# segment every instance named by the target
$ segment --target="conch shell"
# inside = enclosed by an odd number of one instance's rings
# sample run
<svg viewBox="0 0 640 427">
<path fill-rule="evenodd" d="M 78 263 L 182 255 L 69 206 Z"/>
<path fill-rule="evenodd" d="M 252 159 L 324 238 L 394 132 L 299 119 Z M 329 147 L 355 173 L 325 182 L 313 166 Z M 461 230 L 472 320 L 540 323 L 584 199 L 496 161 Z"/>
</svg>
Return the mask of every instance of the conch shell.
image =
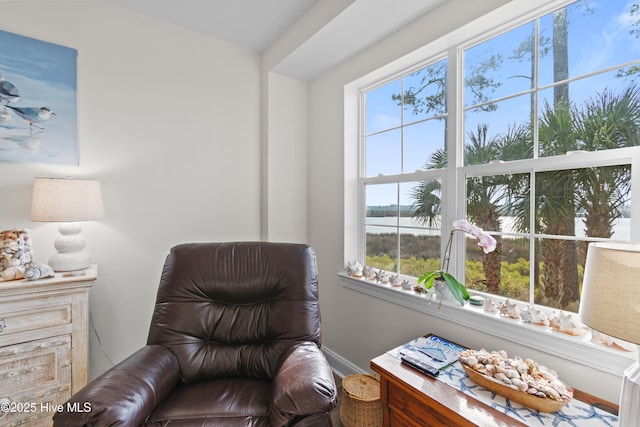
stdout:
<svg viewBox="0 0 640 427">
<path fill-rule="evenodd" d="M 356 260 L 357 261 L 349 262 L 347 264 L 346 269 L 349 275 L 360 278 L 361 276 L 362 278 L 363 270 L 363 266 Z"/>
<path fill-rule="evenodd" d="M 1 278 L 5 280 L 12 280 L 23 279 L 24 277 L 25 269 L 24 267 L 16 266 L 15 266 L 7 268 L 0 273 Z"/>
<path fill-rule="evenodd" d="M 369 266 L 364 266 L 363 269 L 363 277 L 368 280 L 375 280 L 377 273 L 373 267 Z"/>
<path fill-rule="evenodd" d="M 549 320 L 546 314 L 540 309 L 530 305 L 521 312 L 521 317 L 523 322 L 528 323 L 536 324 L 545 326 L 549 326 Z"/>
<path fill-rule="evenodd" d="M 54 277 L 55 275 L 52 267 L 46 264 L 40 263 L 26 268 L 24 274 L 25 278 L 30 281 L 50 277 Z"/>
<path fill-rule="evenodd" d="M 575 319 L 571 313 L 560 312 L 554 311 L 554 312 L 550 320 L 550 327 L 560 332 L 575 336 L 584 335 L 586 331 Z"/>
<path fill-rule="evenodd" d="M 520 311 L 516 303 L 512 303 L 508 298 L 500 305 L 499 309 L 500 315 L 516 319 L 520 318 Z"/>
<path fill-rule="evenodd" d="M 483 311 L 489 314 L 495 314 L 499 312 L 499 309 L 495 302 L 491 299 L 486 299 L 483 309 Z"/>
</svg>

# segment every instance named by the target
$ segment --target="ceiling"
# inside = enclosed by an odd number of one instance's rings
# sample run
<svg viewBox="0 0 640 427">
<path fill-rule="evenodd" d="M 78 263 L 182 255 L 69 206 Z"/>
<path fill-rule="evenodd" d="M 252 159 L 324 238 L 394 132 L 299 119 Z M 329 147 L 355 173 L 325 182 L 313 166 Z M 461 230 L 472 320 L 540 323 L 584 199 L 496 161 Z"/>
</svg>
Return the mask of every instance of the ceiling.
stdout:
<svg viewBox="0 0 640 427">
<path fill-rule="evenodd" d="M 308 12 L 318 3 L 338 0 L 99 0 L 142 15 L 259 52 L 264 51 Z M 448 0 L 343 0 L 346 7 L 336 16 L 331 17 L 325 26 L 310 37 L 277 67 L 278 72 L 298 78 L 309 79 L 373 44 L 442 4 Z"/>
</svg>

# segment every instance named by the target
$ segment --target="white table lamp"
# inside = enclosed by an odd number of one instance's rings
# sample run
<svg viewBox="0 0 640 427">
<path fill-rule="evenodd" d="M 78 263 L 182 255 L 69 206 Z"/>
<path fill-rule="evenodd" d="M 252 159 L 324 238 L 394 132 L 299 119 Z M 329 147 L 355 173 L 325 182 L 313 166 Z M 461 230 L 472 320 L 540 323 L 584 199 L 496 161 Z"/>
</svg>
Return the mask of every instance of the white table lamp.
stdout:
<svg viewBox="0 0 640 427">
<path fill-rule="evenodd" d="M 607 335 L 640 345 L 640 244 L 592 243 L 588 247 L 579 313 L 582 322 L 588 326 Z M 638 351 L 638 360 L 627 369 L 624 374 L 620 400 L 619 427 L 640 427 L 640 351 Z"/>
<path fill-rule="evenodd" d="M 100 219 L 104 217 L 104 210 L 100 182 L 96 180 L 86 180 L 47 178 L 34 178 L 31 213 L 31 220 L 38 222 L 60 222 L 59 229 L 61 235 L 55 240 L 54 245 L 57 251 L 49 260 L 49 265 L 56 271 L 69 271 L 85 269 L 89 266 L 90 254 L 84 250 L 86 242 L 81 233 L 82 227 L 78 222 Z"/>
</svg>

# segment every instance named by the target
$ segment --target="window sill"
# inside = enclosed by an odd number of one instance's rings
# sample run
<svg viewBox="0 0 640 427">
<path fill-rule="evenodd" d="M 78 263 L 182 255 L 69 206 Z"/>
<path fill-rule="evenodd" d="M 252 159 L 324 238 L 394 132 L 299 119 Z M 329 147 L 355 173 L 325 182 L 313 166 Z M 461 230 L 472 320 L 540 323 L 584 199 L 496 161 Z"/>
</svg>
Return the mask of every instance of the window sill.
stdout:
<svg viewBox="0 0 640 427">
<path fill-rule="evenodd" d="M 337 273 L 339 279 L 344 287 L 359 292 L 452 322 L 465 327 L 502 338 L 508 337 L 508 340 L 598 370 L 615 375 L 622 376 L 624 372 L 637 358 L 636 352 L 626 352 L 613 349 L 601 344 L 591 342 L 589 333 L 582 336 L 573 336 L 541 326 L 526 323 L 513 319 L 485 313 L 482 308 L 467 304 L 463 307 L 446 302 L 429 304 L 425 296 L 408 290 L 404 290 L 361 279 L 355 278 L 344 273 Z"/>
</svg>

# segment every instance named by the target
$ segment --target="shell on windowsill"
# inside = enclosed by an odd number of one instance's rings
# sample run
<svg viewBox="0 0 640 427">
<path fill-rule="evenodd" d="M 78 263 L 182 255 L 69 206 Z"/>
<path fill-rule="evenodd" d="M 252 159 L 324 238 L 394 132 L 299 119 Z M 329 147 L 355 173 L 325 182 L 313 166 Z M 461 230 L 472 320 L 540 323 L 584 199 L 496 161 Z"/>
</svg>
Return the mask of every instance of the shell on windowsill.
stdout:
<svg viewBox="0 0 640 427">
<path fill-rule="evenodd" d="M 486 313 L 494 315 L 498 313 L 499 309 L 495 302 L 491 299 L 486 299 L 486 300 L 483 307 L 483 311 Z"/>
<path fill-rule="evenodd" d="M 399 274 L 395 274 L 391 276 L 390 280 L 390 284 L 395 287 L 397 287 L 401 286 L 401 284 L 402 280 Z"/>
<path fill-rule="evenodd" d="M 550 322 L 546 314 L 542 310 L 531 305 L 530 305 L 522 311 L 520 315 L 523 322 L 545 326 L 549 326 Z"/>
<path fill-rule="evenodd" d="M 347 263 L 346 270 L 349 275 L 360 278 L 363 274 L 363 266 L 356 260 L 357 261 L 349 262 Z"/>
<path fill-rule="evenodd" d="M 629 352 L 638 351 L 635 345 L 631 343 L 621 340 L 615 338 L 608 335 L 602 333 L 591 328 L 591 342 L 600 343 L 614 349 L 621 351 Z"/>
<path fill-rule="evenodd" d="M 383 270 L 379 270 L 376 277 L 376 281 L 383 284 L 389 284 L 391 279 L 390 274 L 387 272 Z"/>
<path fill-rule="evenodd" d="M 549 326 L 553 329 L 557 331 L 565 333 L 573 336 L 577 336 L 584 335 L 586 331 L 575 318 L 572 313 L 554 311 L 554 312 L 549 321 Z"/>
<path fill-rule="evenodd" d="M 364 278 L 368 280 L 375 280 L 377 275 L 376 269 L 370 266 L 365 266 L 363 267 L 363 271 L 362 273 Z"/>
<path fill-rule="evenodd" d="M 413 289 L 413 285 L 408 281 L 410 280 L 403 279 L 401 283 L 401 288 L 405 290 L 411 290 Z"/>
<path fill-rule="evenodd" d="M 499 306 L 499 311 L 501 316 L 509 317 L 515 319 L 520 319 L 520 310 L 516 303 L 512 303 L 508 298 Z"/>
</svg>

